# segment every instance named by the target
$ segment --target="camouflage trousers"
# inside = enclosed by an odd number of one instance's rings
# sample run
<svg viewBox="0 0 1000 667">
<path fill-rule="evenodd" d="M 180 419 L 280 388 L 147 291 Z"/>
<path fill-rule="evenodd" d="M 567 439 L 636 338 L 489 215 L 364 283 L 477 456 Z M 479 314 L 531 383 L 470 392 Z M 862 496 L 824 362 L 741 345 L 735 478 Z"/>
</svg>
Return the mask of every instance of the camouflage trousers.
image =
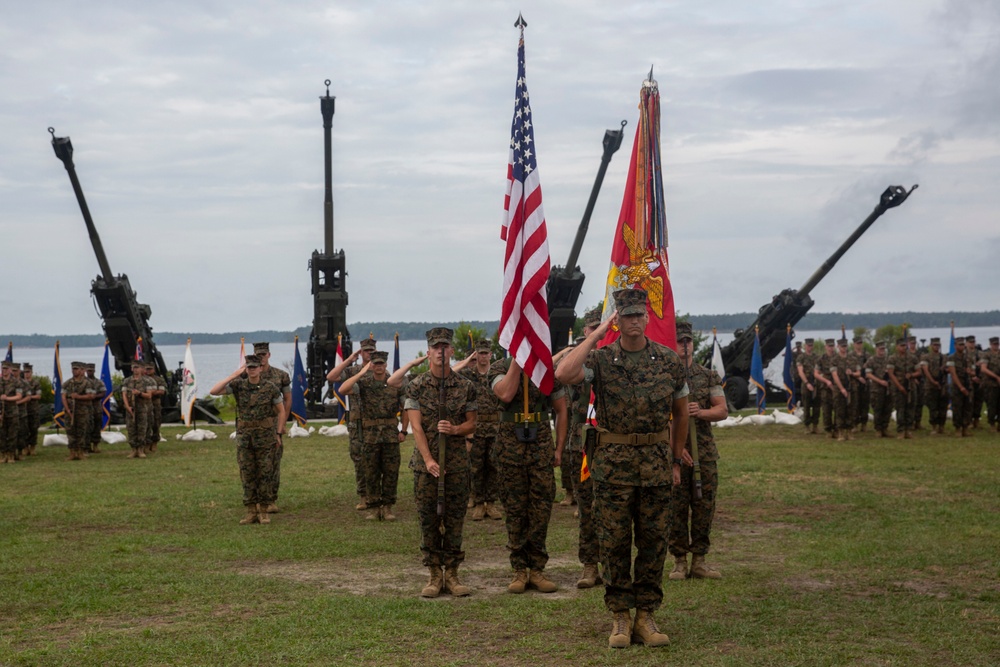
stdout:
<svg viewBox="0 0 1000 667">
<path fill-rule="evenodd" d="M 877 385 L 872 387 L 871 394 L 872 411 L 874 416 L 874 427 L 876 431 L 883 431 L 888 429 L 891 418 L 892 406 L 888 388 Z"/>
<path fill-rule="evenodd" d="M 980 419 L 982 414 L 982 410 L 985 400 L 981 383 L 972 382 L 972 403 L 971 410 L 972 416 L 971 418 L 973 422 L 978 422 Z"/>
<path fill-rule="evenodd" d="M 495 433 L 487 436 L 477 436 L 473 438 L 471 448 L 469 452 L 471 496 L 473 503 L 478 504 L 495 502 L 498 497 L 498 472 L 491 451 L 495 442 Z"/>
<path fill-rule="evenodd" d="M 951 391 L 953 419 L 953 425 L 956 430 L 971 426 L 973 417 L 973 405 L 972 396 L 963 394 L 957 387 L 953 385 Z"/>
<path fill-rule="evenodd" d="M 668 547 L 670 553 L 675 556 L 683 556 L 688 553 L 703 555 L 708 553 L 710 546 L 710 534 L 715 512 L 718 474 L 716 461 L 704 461 L 700 463 L 702 486 L 702 500 L 695 500 L 693 493 L 693 467 L 681 466 L 681 484 L 672 490 L 671 499 Z"/>
<path fill-rule="evenodd" d="M 816 385 L 814 384 L 814 391 L 810 392 L 803 384 L 800 391 L 800 396 L 803 413 L 803 424 L 807 427 L 819 424 L 820 416 L 821 402 L 818 394 L 818 390 L 815 390 Z"/>
<path fill-rule="evenodd" d="M 67 425 L 67 437 L 69 449 L 89 449 L 89 446 L 93 423 L 93 410 L 90 402 L 76 401 L 73 411 L 73 417 Z"/>
<path fill-rule="evenodd" d="M 37 436 L 40 420 L 37 408 L 27 410 L 25 419 L 21 421 L 21 435 L 20 440 L 21 444 L 21 448 L 25 448 L 37 445 Z"/>
<path fill-rule="evenodd" d="M 824 431 L 831 432 L 834 430 L 834 391 L 823 385 L 818 391 L 820 400 L 823 426 Z"/>
<path fill-rule="evenodd" d="M 611 612 L 620 612 L 635 608 L 654 612 L 662 602 L 662 580 L 667 547 L 671 485 L 644 487 L 610 484 L 598 481 L 595 485 L 595 519 L 598 529 L 601 556 L 603 565 L 602 576 L 605 583 L 605 604 Z M 633 529 L 636 554 L 633 568 L 632 556 Z"/>
<path fill-rule="evenodd" d="M 7 453 L 14 453 L 18 447 L 18 439 L 20 427 L 20 422 L 16 407 L 11 403 L 6 403 L 3 407 L 3 416 L 0 420 L 0 452 Z"/>
<path fill-rule="evenodd" d="M 578 451 L 569 451 L 563 453 L 562 466 L 562 471 L 568 471 L 574 482 L 574 492 L 579 512 L 579 536 L 578 557 L 581 564 L 596 564 L 600 562 L 599 542 L 594 517 L 594 484 L 593 479 L 589 478 L 585 481 L 580 481 L 580 475 L 583 453 Z"/>
<path fill-rule="evenodd" d="M 237 459 L 243 490 L 243 505 L 248 506 L 269 502 L 270 482 L 273 471 L 277 440 L 274 428 L 248 429 L 237 434 Z"/>
<path fill-rule="evenodd" d="M 150 407 L 149 428 L 149 443 L 159 443 L 161 435 L 160 432 L 162 421 L 162 403 L 158 400 L 154 400 Z"/>
<path fill-rule="evenodd" d="M 548 464 L 535 461 L 532 465 L 516 465 L 502 464 L 499 469 L 499 487 L 508 538 L 507 547 L 510 552 L 510 563 L 514 570 L 526 569 L 543 570 L 548 560 L 548 554 L 546 548 L 547 534 L 555 493 L 555 481 L 554 468 L 550 459 Z"/>
<path fill-rule="evenodd" d="M 148 421 L 149 415 L 148 404 L 144 404 L 140 402 L 135 404 L 132 414 L 127 414 L 126 419 L 127 438 L 130 446 L 134 449 L 144 447 L 148 442 Z"/>
<path fill-rule="evenodd" d="M 365 473 L 362 454 L 363 444 L 363 436 L 361 427 L 352 419 L 348 422 L 349 444 L 349 454 L 355 470 L 356 494 L 362 498 L 365 494 Z"/>
<path fill-rule="evenodd" d="M 283 455 L 284 448 L 283 442 L 287 435 L 283 437 L 281 445 L 274 449 L 271 468 L 266 480 L 264 500 L 260 501 L 267 504 L 274 504 L 277 500 L 280 483 L 280 465 Z"/>
<path fill-rule="evenodd" d="M 908 400 L 911 419 L 911 425 L 914 430 L 920 427 L 923 415 L 923 405 L 924 383 L 911 380 L 910 387 L 908 394 Z"/>
<path fill-rule="evenodd" d="M 836 386 L 832 391 L 833 395 L 835 427 L 837 431 L 845 431 L 852 427 L 852 423 L 851 416 L 850 391 L 846 397 Z"/>
<path fill-rule="evenodd" d="M 984 396 L 987 414 L 988 423 L 991 425 L 997 424 L 1000 419 L 1000 387 L 994 382 L 988 383 L 984 382 L 982 388 Z"/>
<path fill-rule="evenodd" d="M 397 441 L 373 444 L 365 444 L 362 449 L 366 476 L 366 491 L 365 496 L 368 507 L 392 506 L 396 504 L 398 481 L 401 457 L 400 452 L 400 445 Z"/>
<path fill-rule="evenodd" d="M 925 386 L 924 397 L 924 401 L 928 409 L 928 421 L 931 426 L 943 426 L 946 422 L 946 417 L 949 400 L 947 386 L 936 387 L 928 382 Z"/>
<path fill-rule="evenodd" d="M 901 433 L 905 430 L 910 430 L 913 424 L 912 403 L 910 399 L 910 392 L 904 393 L 893 387 L 892 392 L 893 402 L 896 412 L 897 432 Z"/>
<path fill-rule="evenodd" d="M 91 451 L 101 442 L 101 434 L 103 426 L 103 404 L 99 401 L 95 401 L 92 407 L 92 423 L 89 441 Z"/>
<path fill-rule="evenodd" d="M 855 419 L 854 423 L 859 426 L 867 425 L 869 417 L 871 398 L 871 386 L 867 383 L 863 385 L 859 383 L 855 380 L 857 394 L 857 398 L 855 404 Z"/>
<path fill-rule="evenodd" d="M 443 534 L 441 530 L 442 520 L 437 514 L 438 490 L 438 478 L 428 473 L 414 471 L 414 493 L 421 533 L 421 542 L 420 549 L 423 555 L 423 565 L 447 567 L 456 566 L 464 561 L 465 554 L 462 549 L 463 529 L 469 494 L 468 476 L 465 470 L 445 474 L 445 502 L 443 522 L 444 529 Z"/>
</svg>

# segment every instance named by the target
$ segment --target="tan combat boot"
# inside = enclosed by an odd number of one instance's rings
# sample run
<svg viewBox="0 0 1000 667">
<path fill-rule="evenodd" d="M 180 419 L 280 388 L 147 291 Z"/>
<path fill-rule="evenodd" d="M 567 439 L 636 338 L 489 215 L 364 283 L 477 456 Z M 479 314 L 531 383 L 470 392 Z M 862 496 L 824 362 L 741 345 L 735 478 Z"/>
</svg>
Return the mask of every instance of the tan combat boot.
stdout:
<svg viewBox="0 0 1000 667">
<path fill-rule="evenodd" d="M 280 511 L 278 507 L 277 507 L 275 503 L 267 503 L 264 508 L 264 512 L 269 514 L 274 513 L 279 513 Z"/>
<path fill-rule="evenodd" d="M 818 426 L 817 424 L 813 424 L 810 433 L 813 434 L 818 434 Z"/>
<path fill-rule="evenodd" d="M 913 435 L 911 430 L 908 429 L 904 431 L 904 439 L 913 439 Z"/>
<path fill-rule="evenodd" d="M 471 519 L 474 521 L 480 521 L 484 519 L 486 510 L 485 503 L 474 505 L 471 515 Z"/>
<path fill-rule="evenodd" d="M 367 500 L 364 496 L 360 496 L 360 501 L 354 508 L 359 511 L 367 509 Z"/>
<path fill-rule="evenodd" d="M 689 577 L 687 559 L 686 554 L 681 556 L 675 556 L 675 564 L 668 578 L 675 581 L 684 580 Z"/>
<path fill-rule="evenodd" d="M 392 506 L 390 505 L 388 506 L 383 506 L 382 510 L 382 518 L 386 521 L 395 521 L 397 517 L 392 511 Z"/>
<path fill-rule="evenodd" d="M 708 567 L 705 561 L 705 555 L 693 554 L 690 574 L 694 578 L 722 579 L 721 573 Z"/>
<path fill-rule="evenodd" d="M 457 567 L 453 565 L 446 569 L 445 578 L 445 586 L 452 596 L 457 597 L 462 597 L 470 595 L 472 591 L 469 587 L 462 584 L 458 578 Z"/>
<path fill-rule="evenodd" d="M 525 569 L 514 570 L 514 578 L 508 586 L 507 589 L 508 593 L 521 594 L 525 591 L 529 577 L 528 571 Z"/>
<path fill-rule="evenodd" d="M 850 441 L 854 439 L 853 434 L 853 429 L 849 429 L 843 432 L 845 441 Z"/>
<path fill-rule="evenodd" d="M 257 504 L 257 512 L 258 522 L 261 524 L 269 524 L 271 520 L 269 515 L 266 511 L 265 504 Z"/>
<path fill-rule="evenodd" d="M 566 490 L 566 494 L 562 501 L 560 501 L 560 505 L 566 506 L 570 506 L 576 504 L 574 497 L 573 490 Z"/>
<path fill-rule="evenodd" d="M 257 505 L 247 505 L 246 508 L 247 514 L 239 522 L 240 525 L 245 525 L 259 522 L 258 521 Z"/>
<path fill-rule="evenodd" d="M 157 447 L 158 443 L 155 442 L 150 444 L 148 449 L 149 453 L 156 453 L 157 451 Z"/>
<path fill-rule="evenodd" d="M 503 518 L 502 514 L 499 510 L 494 503 L 485 503 L 485 510 L 487 517 L 493 520 L 499 520 Z"/>
<path fill-rule="evenodd" d="M 655 623 L 652 612 L 645 610 L 637 609 L 635 620 L 632 631 L 632 642 L 639 644 L 645 644 L 651 647 L 656 647 L 669 645 L 670 641 L 667 635 L 659 631 Z"/>
<path fill-rule="evenodd" d="M 582 575 L 576 584 L 577 589 L 587 589 L 592 588 L 600 583 L 603 583 L 599 573 L 598 566 L 595 562 L 588 564 L 584 564 Z"/>
<path fill-rule="evenodd" d="M 467 509 L 471 509 L 475 507 L 475 503 L 471 495 L 467 502 Z"/>
<path fill-rule="evenodd" d="M 443 586 L 443 576 L 441 568 L 438 566 L 430 566 L 430 577 L 427 583 L 421 592 L 421 596 L 430 598 L 437 597 L 440 593 Z"/>
<path fill-rule="evenodd" d="M 546 578 L 541 570 L 530 570 L 528 584 L 530 585 L 542 593 L 551 593 L 558 590 L 558 585 Z"/>
<path fill-rule="evenodd" d="M 626 648 L 631 644 L 632 626 L 632 621 L 630 611 L 622 611 L 620 612 L 613 612 L 614 616 L 612 632 L 609 638 L 609 648 Z"/>
<path fill-rule="evenodd" d="M 380 518 L 380 508 L 369 508 L 369 510 L 365 513 L 364 518 L 366 520 L 376 520 Z"/>
<path fill-rule="evenodd" d="M 97 444 L 93 445 L 91 449 L 91 453 L 97 454 L 102 452 L 99 447 Z"/>
<path fill-rule="evenodd" d="M 130 448 L 130 451 L 127 457 L 128 458 L 137 458 L 137 453 L 135 448 Z"/>
<path fill-rule="evenodd" d="M 147 458 L 145 452 L 145 448 L 140 447 L 136 449 L 137 455 L 137 457 L 142 459 Z"/>
</svg>

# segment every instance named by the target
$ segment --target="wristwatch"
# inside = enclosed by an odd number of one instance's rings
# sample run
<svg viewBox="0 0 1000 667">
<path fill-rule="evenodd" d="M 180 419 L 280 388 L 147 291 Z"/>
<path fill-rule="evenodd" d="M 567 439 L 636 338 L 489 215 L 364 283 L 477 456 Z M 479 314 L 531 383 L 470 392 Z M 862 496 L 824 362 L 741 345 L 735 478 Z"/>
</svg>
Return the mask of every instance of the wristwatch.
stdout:
<svg viewBox="0 0 1000 667">
<path fill-rule="evenodd" d="M 678 457 L 673 457 L 673 464 L 678 465 L 682 465 L 683 463 L 682 459 Z"/>
</svg>

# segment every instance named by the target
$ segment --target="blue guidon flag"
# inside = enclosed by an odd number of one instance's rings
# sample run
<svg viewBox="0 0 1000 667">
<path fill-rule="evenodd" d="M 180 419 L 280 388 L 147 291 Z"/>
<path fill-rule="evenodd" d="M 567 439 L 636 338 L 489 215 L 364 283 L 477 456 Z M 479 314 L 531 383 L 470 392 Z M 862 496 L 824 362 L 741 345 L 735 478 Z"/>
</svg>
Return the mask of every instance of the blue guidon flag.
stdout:
<svg viewBox="0 0 1000 667">
<path fill-rule="evenodd" d="M 102 430 L 106 429 L 110 421 L 110 409 L 109 402 L 113 392 L 113 382 L 110 368 L 109 347 L 109 342 L 106 340 L 103 360 L 101 370 L 100 378 L 104 387 L 104 395 L 101 401 L 102 426 Z"/>
<path fill-rule="evenodd" d="M 755 340 L 752 355 L 750 374 L 750 383 L 756 387 L 756 399 L 758 414 L 763 414 L 766 409 L 766 391 L 762 359 L 760 349 L 759 330 L 755 332 Z"/>
<path fill-rule="evenodd" d="M 292 382 L 292 401 L 291 412 L 296 421 L 299 426 L 305 425 L 307 421 L 306 402 L 306 395 L 308 392 L 308 377 L 305 372 L 299 350 L 298 341 L 298 335 L 295 339 L 294 364 Z"/>
<path fill-rule="evenodd" d="M 62 392 L 62 377 L 60 363 L 59 341 L 56 341 L 54 355 L 54 365 L 52 383 L 54 396 L 53 415 L 53 420 L 57 427 L 66 429 L 65 416 L 65 411 Z"/>
<path fill-rule="evenodd" d="M 787 410 L 793 413 L 796 401 L 795 389 L 791 326 L 789 325 L 786 331 L 786 339 L 785 354 L 783 370 L 783 379 L 784 389 L 788 396 L 787 401 Z"/>
</svg>

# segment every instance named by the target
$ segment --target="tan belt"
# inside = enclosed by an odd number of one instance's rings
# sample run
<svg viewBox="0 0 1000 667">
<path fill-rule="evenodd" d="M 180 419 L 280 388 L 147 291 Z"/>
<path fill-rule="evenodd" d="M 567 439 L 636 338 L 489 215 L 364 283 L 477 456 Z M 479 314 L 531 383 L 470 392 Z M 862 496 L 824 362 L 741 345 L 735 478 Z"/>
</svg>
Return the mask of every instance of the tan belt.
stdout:
<svg viewBox="0 0 1000 667">
<path fill-rule="evenodd" d="M 637 433 L 621 434 L 604 431 L 598 431 L 598 444 L 621 444 L 639 446 L 649 445 L 667 440 L 670 432 L 669 428 L 657 433 L 649 433 L 641 434 Z"/>
<path fill-rule="evenodd" d="M 238 429 L 251 428 L 275 428 L 275 419 L 259 419 L 257 420 L 240 420 L 238 424 Z"/>
<path fill-rule="evenodd" d="M 399 422 L 396 418 L 384 418 L 382 419 L 368 419 L 362 420 L 362 427 L 387 426 L 398 426 Z"/>
<path fill-rule="evenodd" d="M 499 421 L 499 413 L 488 413 L 486 414 L 477 414 L 477 423 L 491 423 Z"/>
<path fill-rule="evenodd" d="M 531 423 L 539 423 L 543 421 L 549 421 L 551 418 L 551 414 L 548 410 L 544 411 L 524 413 L 516 412 L 503 412 L 499 414 L 499 421 L 504 422 Z"/>
</svg>

